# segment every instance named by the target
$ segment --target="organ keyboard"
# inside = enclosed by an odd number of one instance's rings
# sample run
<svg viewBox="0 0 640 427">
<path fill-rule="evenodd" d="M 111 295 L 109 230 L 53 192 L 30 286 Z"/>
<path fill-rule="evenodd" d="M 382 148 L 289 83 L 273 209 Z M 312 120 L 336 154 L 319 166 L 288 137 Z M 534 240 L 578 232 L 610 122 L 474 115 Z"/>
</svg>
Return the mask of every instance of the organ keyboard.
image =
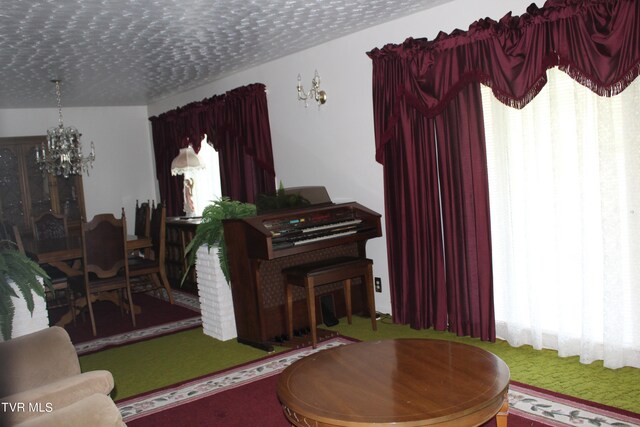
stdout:
<svg viewBox="0 0 640 427">
<path fill-rule="evenodd" d="M 355 202 L 350 203 L 322 205 L 276 212 L 240 219 L 223 221 L 231 275 L 231 283 L 238 341 L 268 350 L 272 349 L 273 338 L 286 333 L 284 310 L 284 291 L 281 270 L 291 266 L 341 256 L 366 257 L 365 246 L 369 239 L 381 236 L 380 214 Z"/>
<path fill-rule="evenodd" d="M 304 224 L 298 227 L 292 227 L 276 231 L 272 229 L 272 246 L 276 249 L 312 243 L 317 241 L 336 238 L 355 233 L 359 231 L 358 225 L 362 223 L 361 219 L 355 218 L 350 220 L 315 224 L 314 222 L 296 224 Z M 270 224 L 265 224 L 268 230 L 270 228 Z"/>
</svg>

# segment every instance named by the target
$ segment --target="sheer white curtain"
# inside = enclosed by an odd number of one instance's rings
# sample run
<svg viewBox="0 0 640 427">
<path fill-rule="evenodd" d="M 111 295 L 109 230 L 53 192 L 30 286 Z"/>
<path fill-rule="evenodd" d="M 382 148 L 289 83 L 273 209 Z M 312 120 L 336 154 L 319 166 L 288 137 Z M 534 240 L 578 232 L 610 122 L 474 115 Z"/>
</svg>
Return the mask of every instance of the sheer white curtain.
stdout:
<svg viewBox="0 0 640 427">
<path fill-rule="evenodd" d="M 483 88 L 483 104 L 486 128 L 492 228 L 493 263 L 497 335 L 515 346 L 529 344 L 536 348 L 557 349 L 561 357 L 579 355 L 582 364 L 603 359 L 605 367 L 640 366 L 640 82 L 636 81 L 620 95 L 612 98 L 599 97 L 557 70 L 550 70 L 548 83 L 543 91 L 521 111 L 507 107 L 497 101 L 488 89 Z"/>
</svg>

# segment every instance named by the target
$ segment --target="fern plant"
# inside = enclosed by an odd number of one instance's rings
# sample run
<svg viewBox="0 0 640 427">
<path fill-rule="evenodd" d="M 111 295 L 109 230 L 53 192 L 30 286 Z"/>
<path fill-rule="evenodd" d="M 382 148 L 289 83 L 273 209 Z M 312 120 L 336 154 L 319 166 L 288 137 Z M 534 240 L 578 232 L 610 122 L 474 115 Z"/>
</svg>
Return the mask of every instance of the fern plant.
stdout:
<svg viewBox="0 0 640 427">
<path fill-rule="evenodd" d="M 230 283 L 230 272 L 228 263 L 227 250 L 224 237 L 223 219 L 235 219 L 256 215 L 256 205 L 233 200 L 227 197 L 222 197 L 203 209 L 202 220 L 196 229 L 194 237 L 188 245 L 185 251 L 188 262 L 188 268 L 183 277 L 182 282 L 186 279 L 188 271 L 196 262 L 196 253 L 199 247 L 203 245 L 207 245 L 208 251 L 213 246 L 218 246 L 218 256 L 221 269 L 228 284 Z"/>
<path fill-rule="evenodd" d="M 258 213 L 263 213 L 276 211 L 282 209 L 287 209 L 304 207 L 310 205 L 310 202 L 305 198 L 298 194 L 287 194 L 282 181 L 280 181 L 279 186 L 275 194 L 258 194 L 256 204 Z"/>
<path fill-rule="evenodd" d="M 12 334 L 13 319 L 15 312 L 14 302 L 11 297 L 20 298 L 11 285 L 12 281 L 26 303 L 28 309 L 33 315 L 34 305 L 34 294 L 44 298 L 45 289 L 39 278 L 53 291 L 50 279 L 46 272 L 35 262 L 18 250 L 14 242 L 7 240 L 0 240 L 0 332 L 4 340 L 10 339 Z"/>
</svg>

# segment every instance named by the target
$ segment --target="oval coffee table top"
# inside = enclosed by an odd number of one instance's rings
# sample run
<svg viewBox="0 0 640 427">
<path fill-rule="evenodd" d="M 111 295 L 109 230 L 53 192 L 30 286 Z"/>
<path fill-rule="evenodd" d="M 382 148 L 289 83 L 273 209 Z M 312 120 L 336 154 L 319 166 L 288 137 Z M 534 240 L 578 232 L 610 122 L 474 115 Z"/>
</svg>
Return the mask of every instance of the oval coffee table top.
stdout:
<svg viewBox="0 0 640 427">
<path fill-rule="evenodd" d="M 333 426 L 353 426 L 392 423 L 396 426 L 442 425 L 476 425 L 492 418 L 503 404 L 508 390 L 509 370 L 506 364 L 494 354 L 473 346 L 442 340 L 420 339 L 396 339 L 356 343 L 318 352 L 294 363 L 283 371 L 279 379 L 277 392 L 286 414 L 291 422 L 298 425 L 315 424 Z"/>
</svg>

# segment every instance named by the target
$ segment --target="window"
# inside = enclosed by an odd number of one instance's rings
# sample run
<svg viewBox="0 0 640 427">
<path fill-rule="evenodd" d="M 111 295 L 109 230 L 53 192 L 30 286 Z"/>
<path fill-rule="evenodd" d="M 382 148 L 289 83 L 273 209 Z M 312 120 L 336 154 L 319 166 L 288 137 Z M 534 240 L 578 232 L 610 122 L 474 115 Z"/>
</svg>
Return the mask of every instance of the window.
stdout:
<svg viewBox="0 0 640 427">
<path fill-rule="evenodd" d="M 491 209 L 495 306 L 497 335 L 515 345 L 529 344 L 537 348 L 557 349 L 561 356 L 579 355 L 583 364 L 603 358 L 605 366 L 615 368 L 627 365 L 640 367 L 640 310 L 632 306 L 640 300 L 640 152 L 640 84 L 637 80 L 621 94 L 611 98 L 599 97 L 558 70 L 548 70 L 549 82 L 538 96 L 521 111 L 500 104 L 487 88 L 483 88 L 483 106 L 485 118 Z"/>
</svg>

